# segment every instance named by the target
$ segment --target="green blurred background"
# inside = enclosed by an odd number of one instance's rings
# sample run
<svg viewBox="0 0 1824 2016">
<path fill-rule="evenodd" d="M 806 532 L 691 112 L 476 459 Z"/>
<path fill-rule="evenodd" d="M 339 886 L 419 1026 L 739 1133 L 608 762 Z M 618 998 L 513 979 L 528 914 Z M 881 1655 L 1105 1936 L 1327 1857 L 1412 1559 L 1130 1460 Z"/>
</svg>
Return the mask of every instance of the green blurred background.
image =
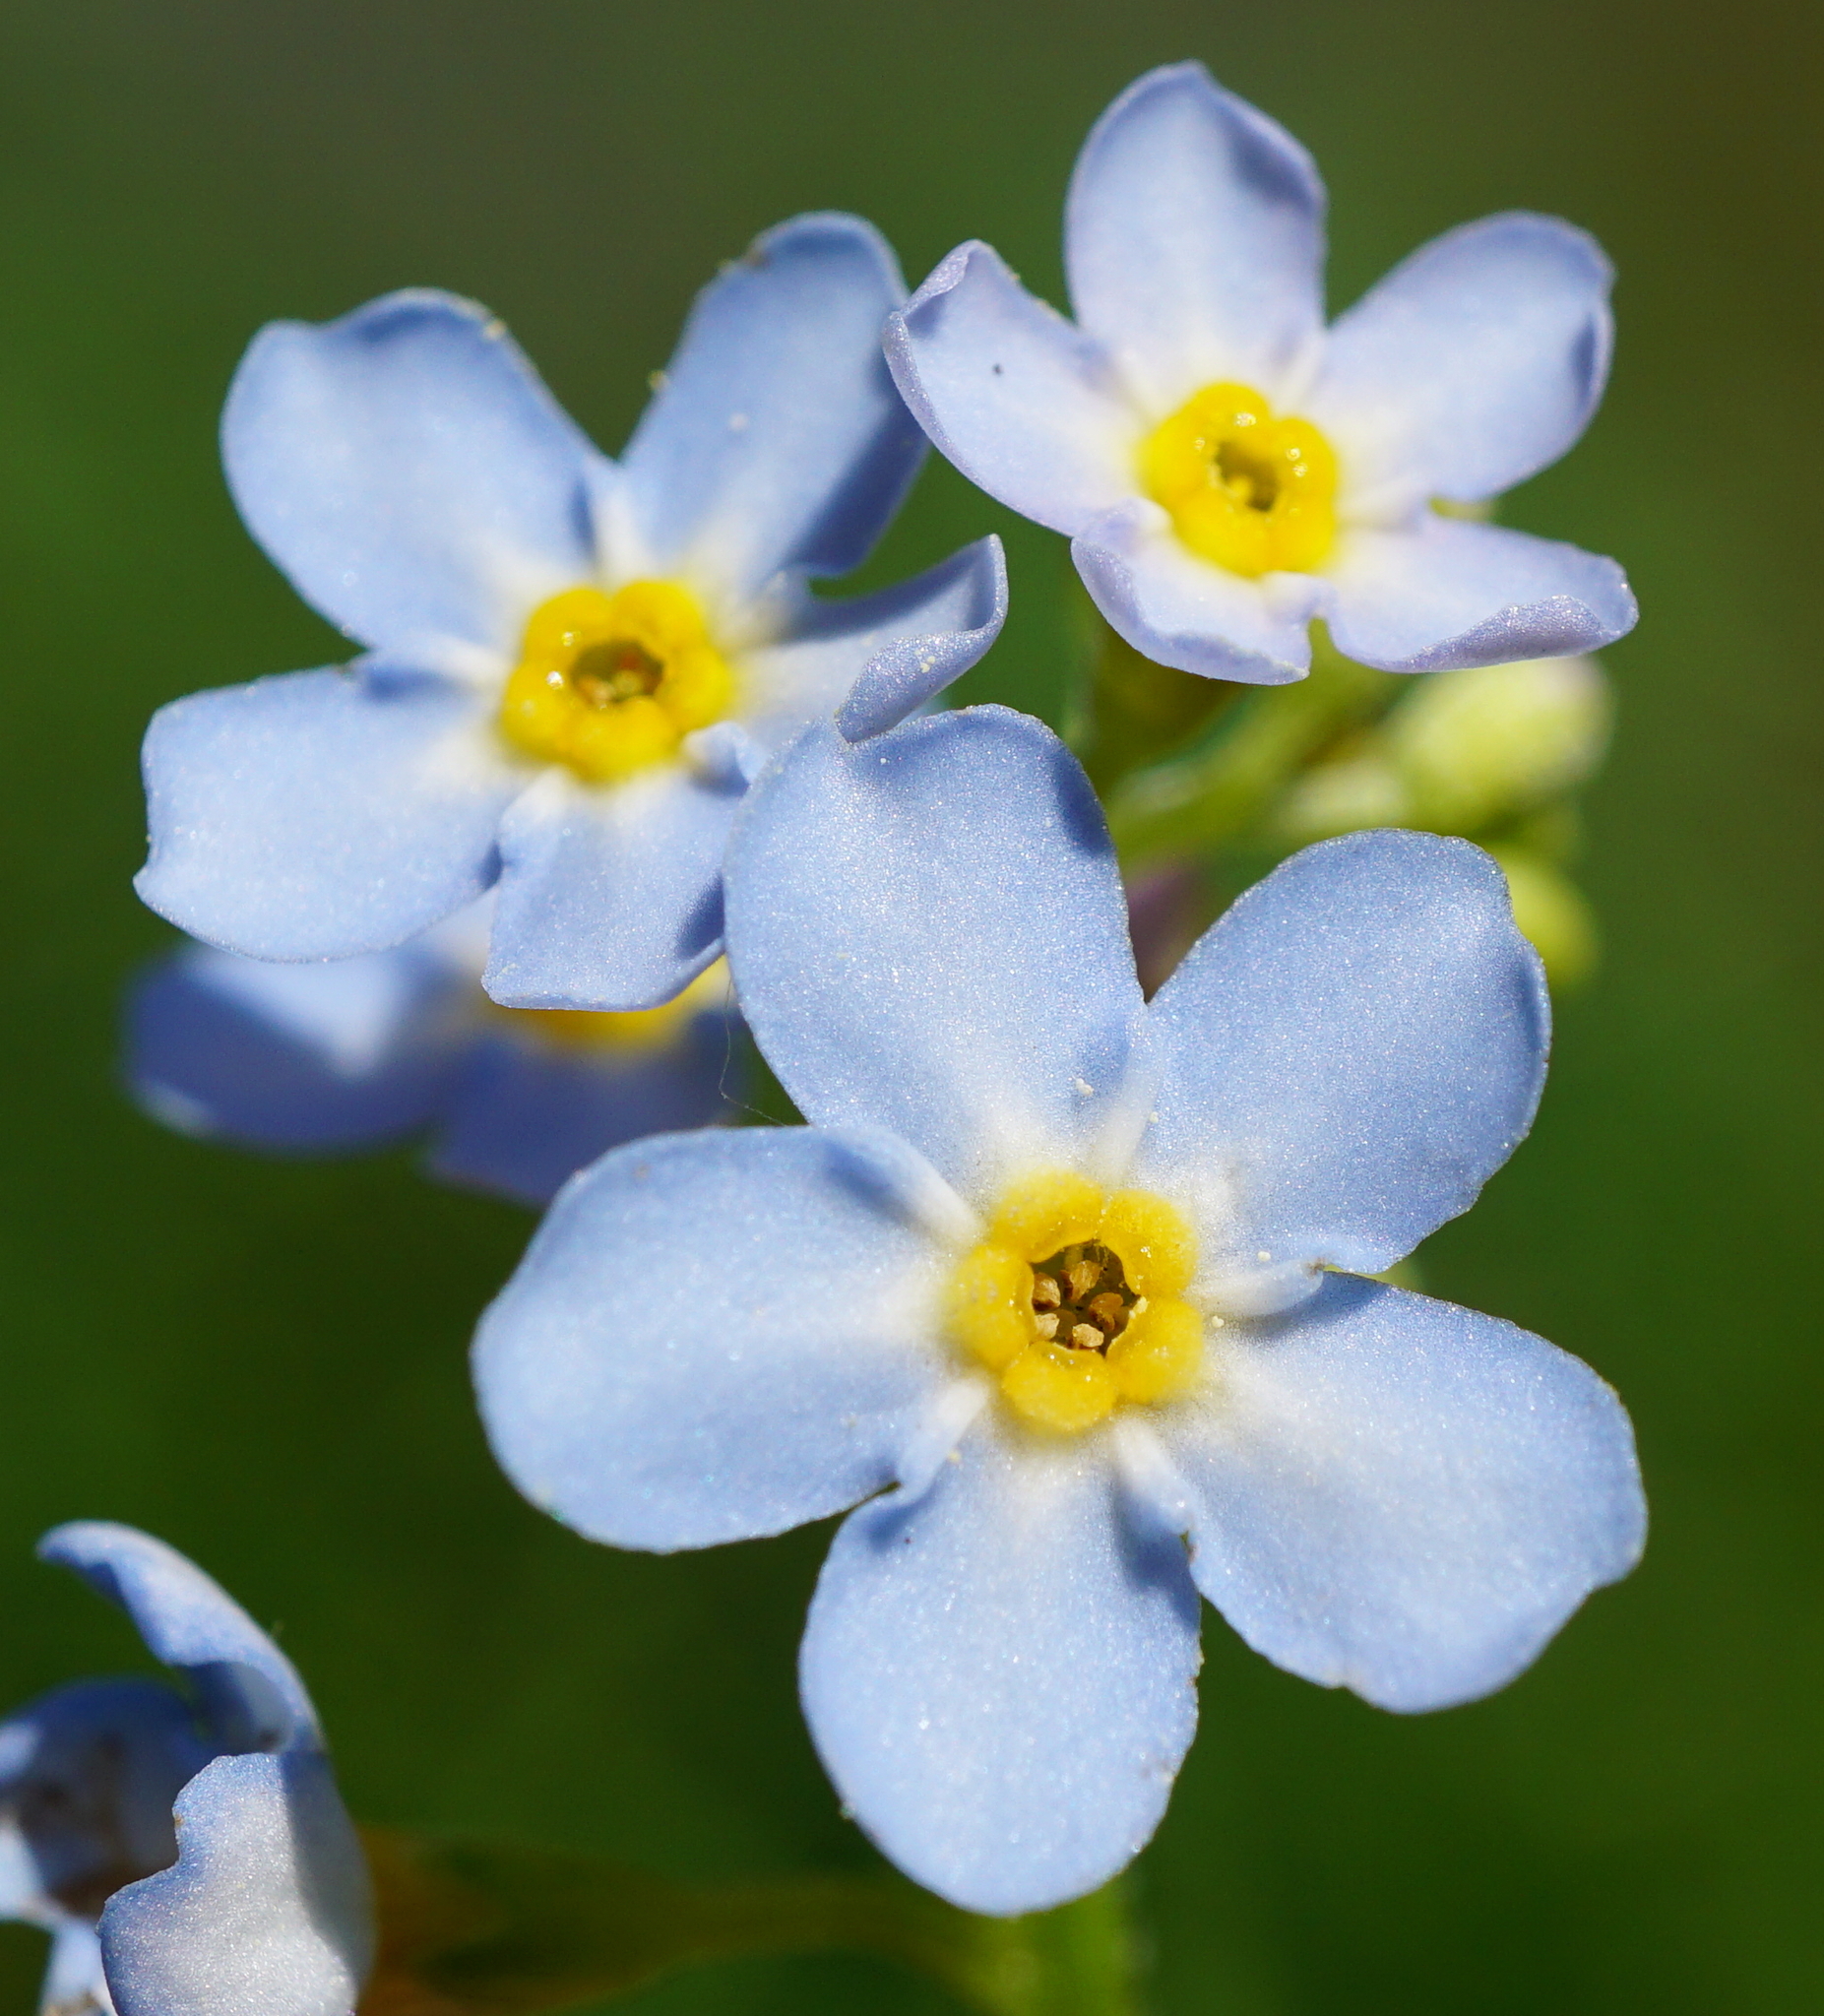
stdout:
<svg viewBox="0 0 1824 2016">
<path fill-rule="evenodd" d="M 695 286 L 762 226 L 802 208 L 854 208 L 886 229 L 914 281 L 959 238 L 982 234 L 1056 298 L 1058 199 L 1089 120 L 1141 68 L 1193 53 L 1311 145 L 1332 184 L 1338 303 L 1428 234 L 1509 205 L 1562 212 L 1597 231 L 1620 264 L 1618 366 L 1585 446 L 1510 502 L 1510 521 L 1622 556 L 1647 613 L 1608 661 L 1622 694 L 1617 751 L 1588 809 L 1606 968 L 1561 1014 L 1557 1063 L 1537 1133 L 1475 1214 L 1426 1248 L 1431 1287 L 1538 1329 L 1594 1361 L 1633 1408 L 1657 1522 L 1647 1562 L 1494 1701 L 1405 1721 L 1278 1673 L 1209 1618 L 1201 1736 L 1140 1879 L 1162 2013 L 1804 2011 L 1824 2004 L 1823 1404 L 1809 1241 L 1818 1220 L 1820 203 L 1818 10 L 1677 0 L 1282 0 L 1271 8 L 1163 0 L 917 0 L 895 8 L 829 1 L 9 0 L 0 14 L 0 617 L 5 641 L 5 1180 L 6 1460 L 0 1464 L 0 1701 L 137 1658 L 124 1622 L 30 1555 L 40 1530 L 73 1514 L 138 1521 L 193 1553 L 280 1632 L 318 1695 L 357 1813 L 599 1849 L 685 1876 L 867 1865 L 870 1851 L 839 1815 L 796 1717 L 792 1650 L 825 1535 L 660 1560 L 595 1549 L 520 1504 L 485 1457 L 464 1378 L 467 1333 L 529 1234 L 524 1213 L 425 1185 L 405 1155 L 334 1166 L 275 1166 L 164 1135 L 126 1106 L 112 1079 L 120 981 L 169 935 L 130 895 L 143 836 L 135 748 L 151 708 L 189 689 L 334 658 L 337 647 L 239 530 L 218 474 L 214 417 L 240 346 L 271 316 L 327 317 L 395 284 L 442 284 L 487 300 L 606 447 L 622 441 Z M 1062 547 L 933 469 L 871 573 L 902 572 L 991 527 L 1009 539 L 1015 614 L 990 669 L 996 695 L 1055 715 L 1067 620 Z M 646 2013 L 941 2009 L 937 1993 L 864 1959 L 736 1965 L 662 1984 L 625 2005 Z M 0 1937 L 5 2007 L 30 2008 L 39 1942 L 21 1928 Z"/>
</svg>

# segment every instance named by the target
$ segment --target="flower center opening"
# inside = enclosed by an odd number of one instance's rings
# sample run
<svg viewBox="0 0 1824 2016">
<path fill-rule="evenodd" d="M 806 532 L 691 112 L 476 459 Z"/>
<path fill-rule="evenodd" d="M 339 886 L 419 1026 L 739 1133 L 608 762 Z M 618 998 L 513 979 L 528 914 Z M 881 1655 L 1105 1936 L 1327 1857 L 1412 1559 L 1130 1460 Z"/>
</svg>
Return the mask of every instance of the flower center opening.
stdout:
<svg viewBox="0 0 1824 2016">
<path fill-rule="evenodd" d="M 653 764 L 673 758 L 686 735 L 726 716 L 734 698 L 732 670 L 710 640 L 702 610 L 688 591 L 675 582 L 639 580 L 610 595 L 590 587 L 568 590 L 540 604 L 528 623 L 518 664 L 508 678 L 499 715 L 500 731 L 516 748 L 542 761 L 563 763 L 587 783 L 613 783 Z"/>
<path fill-rule="evenodd" d="M 1204 387 L 1149 435 L 1141 448 L 1141 476 L 1146 492 L 1168 511 L 1180 540 L 1201 556 L 1250 579 L 1275 571 L 1307 571 L 1323 560 L 1334 540 L 1337 471 L 1334 453 L 1318 428 L 1297 417 L 1275 417 L 1270 402 L 1247 386 L 1226 381 Z"/>
<path fill-rule="evenodd" d="M 1033 1427 L 1058 1433 L 1080 1433 L 1125 1403 L 1156 1403 L 1184 1392 L 1195 1379 L 1201 1362 L 1204 1318 L 1181 1296 L 1195 1270 L 1196 1238 L 1182 1215 L 1163 1198 L 1141 1191 L 1106 1192 L 1072 1172 L 1035 1173 L 1009 1188 L 991 1215 L 985 1238 L 961 1259 L 949 1282 L 947 1317 L 951 1339 L 961 1350 L 998 1374 L 1001 1393 L 1015 1416 Z"/>
<path fill-rule="evenodd" d="M 1038 1336 L 1068 1349 L 1104 1353 L 1126 1327 L 1137 1298 L 1127 1285 L 1120 1257 L 1099 1241 L 1069 1245 L 1051 1258 L 1034 1265 L 1032 1302 Z"/>
</svg>

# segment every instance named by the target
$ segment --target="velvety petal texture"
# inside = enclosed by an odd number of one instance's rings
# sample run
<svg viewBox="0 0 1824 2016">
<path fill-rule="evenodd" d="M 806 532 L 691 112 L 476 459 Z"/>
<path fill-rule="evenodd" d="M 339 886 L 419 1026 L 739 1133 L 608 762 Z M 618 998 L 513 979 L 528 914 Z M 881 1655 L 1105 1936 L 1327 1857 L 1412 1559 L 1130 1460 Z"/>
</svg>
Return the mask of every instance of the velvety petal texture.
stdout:
<svg viewBox="0 0 1824 2016">
<path fill-rule="evenodd" d="M 1526 1668 L 1590 1591 L 1629 1572 L 1644 1544 L 1646 1514 L 1628 1419 L 1614 1394 L 1586 1364 L 1511 1324 L 1375 1283 L 1335 1277 L 1316 1298 L 1272 1323 L 1232 1324 L 1215 1336 L 1207 1401 L 1159 1415 L 1157 1431 L 1178 1473 L 1179 1495 L 1161 1509 L 1190 1533 L 1197 1584 L 1251 1645 L 1288 1670 L 1401 1712 L 1440 1708 L 1493 1691 Z"/>
<path fill-rule="evenodd" d="M 983 1425 L 971 1434 L 924 1493 L 888 1495 L 854 1512 L 836 1538 L 812 1606 L 799 1664 L 805 1711 L 821 1755 L 844 1798 L 889 1857 L 920 1882 L 967 1909 L 1000 1916 L 1042 1909 L 1101 1885 L 1129 1861 L 1155 1829 L 1195 1728 L 1199 1610 L 1178 1544 L 1146 1538 L 1130 1521 L 1101 1451 L 1080 1441 L 1010 1444 Z"/>
<path fill-rule="evenodd" d="M 1288 377 L 1307 367 L 1323 333 L 1324 190 L 1315 165 L 1302 147 L 1271 119 L 1215 84 L 1201 64 L 1186 62 L 1148 73 L 1121 94 L 1099 119 L 1077 159 L 1066 208 L 1066 262 L 1072 299 L 1080 326 L 1118 356 L 1158 418 L 1213 380 L 1240 380 L 1275 397 Z"/>
<path fill-rule="evenodd" d="M 497 320 L 473 303 L 425 289 L 385 296 L 329 324 L 276 323 L 256 337 L 234 379 L 222 419 L 223 459 L 230 486 L 248 527 L 311 604 L 362 643 L 442 669 L 450 645 L 512 651 L 532 605 L 592 573 L 596 548 L 586 472 L 597 452 L 557 406 Z"/>
<path fill-rule="evenodd" d="M 885 329 L 886 353 L 900 391 L 931 440 L 971 480 L 1021 514 L 1069 535 L 1132 491 L 1131 445 L 1135 416 L 1110 361 L 1093 341 L 1025 290 L 992 248 L 977 242 L 964 245 L 946 258 Z"/>
<path fill-rule="evenodd" d="M 612 790 L 591 789 L 554 769 L 513 806 L 500 830 L 501 878 L 484 987 L 495 1000 L 513 1007 L 634 1010 L 670 1000 L 717 957 L 723 946 L 723 851 L 745 787 L 740 776 L 707 776 L 667 765 L 635 777 Z"/>
<path fill-rule="evenodd" d="M 904 284 L 891 250 L 874 228 L 855 217 L 813 213 L 766 232 L 699 295 L 680 344 L 622 460 L 626 498 L 657 572 L 702 570 L 732 596 L 751 593 L 783 569 L 836 575 L 858 565 L 898 507 L 925 450 L 924 438 L 895 391 L 878 346 L 881 322 L 905 297 Z"/>
<path fill-rule="evenodd" d="M 235 952 L 271 961 L 344 958 L 400 944 L 482 894 L 498 870 L 495 843 L 501 813 L 530 780 L 494 751 L 480 701 L 446 681 L 373 681 L 357 670 L 292 673 L 190 696 L 160 709 L 148 731 L 143 755 L 152 850 L 134 885 L 144 902 L 193 936 Z"/>
<path fill-rule="evenodd" d="M 617 1150 L 578 1177 L 557 1199 L 512 1282 L 482 1319 L 473 1358 L 482 1414 L 496 1457 L 529 1499 L 593 1538 L 663 1551 L 775 1533 L 845 1508 L 887 1484 L 944 1367 L 929 1339 L 943 1253 L 919 1210 L 932 1173 L 893 1140 L 799 1129 L 745 1129 L 656 1138 Z"/>
<path fill-rule="evenodd" d="M 1516 929 L 1499 866 L 1470 843 L 1420 833 L 1375 830 L 1323 843 L 1296 854 L 1239 899 L 1197 944 L 1149 1006 L 1160 1075 L 1153 1121 L 1134 1168 L 1135 1181 L 1195 1202 L 1205 1240 L 1204 1277 L 1213 1283 L 1272 1266 L 1325 1263 L 1366 1273 L 1384 1269 L 1468 1206 L 1528 1130 L 1542 1085 L 1550 1023 L 1539 957 Z"/>
<path fill-rule="evenodd" d="M 730 948 L 744 1010 L 764 1053 L 804 1115 L 818 1123 L 878 1123 L 917 1148 L 972 1202 L 982 1202 L 1018 1167 L 1074 1163 L 1106 1124 L 1121 1095 L 1142 1010 L 1113 850 L 1083 771 L 1047 728 L 1001 708 L 976 708 L 899 727 L 853 746 L 832 728 L 810 729 L 754 787 L 737 827 L 726 869 Z"/>
<path fill-rule="evenodd" d="M 805 598 L 786 641 L 749 655 L 744 667 L 756 690 L 744 723 L 764 746 L 780 745 L 808 722 L 834 713 L 845 737 L 855 741 L 897 724 L 976 663 L 998 636 L 1006 616 L 1008 594 L 1005 560 L 999 539 L 990 536 L 909 581 L 864 597 L 830 602 Z"/>
<path fill-rule="evenodd" d="M 102 1913 L 99 1931 L 107 1979 L 121 2016 L 352 2016 L 373 1954 L 372 1906 L 361 1851 L 323 1755 L 308 1749 L 220 1757 L 191 1782 L 178 1800 L 179 1858 L 174 1867 L 116 1892 Z"/>
<path fill-rule="evenodd" d="M 1633 627 L 1638 611 L 1622 571 L 1612 560 L 1504 528 L 1426 514 L 1411 529 L 1395 532 L 1357 531 L 1345 536 L 1329 575 L 1330 633 L 1339 650 L 1359 662 L 1392 671 L 1426 671 L 1586 653 L 1606 646 Z"/>
<path fill-rule="evenodd" d="M 1307 410 L 1340 451 L 1359 507 L 1371 495 L 1413 507 L 1437 496 L 1470 501 L 1493 496 L 1559 459 L 1579 439 L 1603 395 L 1612 348 L 1611 265 L 1591 236 L 1556 219 L 1510 213 L 1449 231 L 1409 258 L 1337 321 Z"/>
<path fill-rule="evenodd" d="M 1309 618 L 1325 599 L 1324 585 L 1311 577 L 1280 574 L 1256 582 L 1205 563 L 1178 540 L 1164 512 L 1148 498 L 1134 498 L 1097 519 L 1073 542 L 1072 552 L 1085 586 L 1111 628 L 1149 659 L 1205 676 L 1272 686 L 1303 678 L 1310 664 Z"/>
</svg>

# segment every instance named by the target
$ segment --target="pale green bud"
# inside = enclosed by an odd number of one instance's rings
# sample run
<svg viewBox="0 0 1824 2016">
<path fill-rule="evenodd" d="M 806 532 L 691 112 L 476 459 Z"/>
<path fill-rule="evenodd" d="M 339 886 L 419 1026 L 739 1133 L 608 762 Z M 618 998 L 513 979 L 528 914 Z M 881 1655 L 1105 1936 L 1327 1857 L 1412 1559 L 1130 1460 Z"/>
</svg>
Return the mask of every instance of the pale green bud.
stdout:
<svg viewBox="0 0 1824 2016">
<path fill-rule="evenodd" d="M 1516 815 L 1588 780 L 1602 761 L 1610 729 L 1611 704 L 1607 681 L 1593 658 L 1562 658 L 1508 663 L 1427 675 L 1389 716 L 1382 728 L 1387 754 L 1413 800 L 1413 823 L 1445 831 L 1472 832 Z"/>
<path fill-rule="evenodd" d="M 1359 830 L 1417 824 L 1413 794 L 1377 740 L 1372 739 L 1356 753 L 1319 765 L 1295 779 L 1287 789 L 1275 822 L 1287 841 L 1298 846 Z"/>
<path fill-rule="evenodd" d="M 1593 970 L 1599 954 L 1598 930 L 1590 905 L 1578 889 L 1551 863 L 1529 850 L 1505 845 L 1490 850 L 1506 874 L 1516 924 L 1539 952 L 1553 989 L 1577 985 Z"/>
</svg>

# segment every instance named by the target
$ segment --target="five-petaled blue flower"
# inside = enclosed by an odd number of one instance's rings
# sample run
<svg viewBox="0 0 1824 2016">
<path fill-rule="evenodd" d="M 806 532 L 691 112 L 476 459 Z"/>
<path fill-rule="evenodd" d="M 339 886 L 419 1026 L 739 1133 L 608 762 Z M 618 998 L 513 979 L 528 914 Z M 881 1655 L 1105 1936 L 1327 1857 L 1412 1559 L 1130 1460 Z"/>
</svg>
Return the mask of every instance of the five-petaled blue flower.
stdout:
<svg viewBox="0 0 1824 2016">
<path fill-rule="evenodd" d="M 1308 155 L 1271 119 L 1216 86 L 1199 64 L 1180 64 L 1143 76 L 1101 118 L 1076 164 L 1066 212 L 1066 260 L 1075 326 L 1027 293 L 989 246 L 970 242 L 948 256 L 889 326 L 888 349 L 901 390 L 936 444 L 974 481 L 1023 514 L 1069 536 L 1083 580 L 1111 626 L 1154 660 L 1206 675 L 1267 684 L 1298 679 L 1309 666 L 1308 622 L 1321 616 L 1345 656 L 1391 671 L 1421 671 L 1589 651 L 1629 630 L 1636 606 L 1616 564 L 1574 548 L 1436 511 L 1433 502 L 1478 505 L 1558 459 L 1580 435 L 1602 394 L 1610 354 L 1609 265 L 1592 238 L 1557 220 L 1512 213 L 1460 228 L 1422 248 L 1325 332 L 1322 300 L 1323 188 Z"/>
<path fill-rule="evenodd" d="M 767 1535 L 849 1508 L 812 1604 L 800 1669 L 806 1716 L 840 1793 L 890 1858 L 957 1904 L 994 1914 L 1044 1909 L 1101 1883 L 1149 1839 L 1193 1731 L 1201 1590 L 1249 1643 L 1288 1670 L 1403 1711 L 1476 1698 L 1521 1671 L 1591 1589 L 1625 1574 L 1643 1544 L 1644 1512 L 1628 1418 L 1585 1364 L 1513 1325 L 1369 1280 L 1469 1204 L 1528 1129 L 1542 1081 L 1548 1007 L 1537 957 L 1514 928 L 1499 868 L 1471 844 L 1399 830 L 1356 834 L 1298 853 L 1232 906 L 1149 1005 L 1137 984 L 1113 850 L 1081 768 L 1039 724 L 991 707 L 907 724 L 859 745 L 810 729 L 750 794 L 728 856 L 729 957 L 756 1040 L 810 1126 L 667 1137 L 615 1151 L 566 1188 L 476 1339 L 478 1393 L 495 1451 L 526 1495 L 594 1539 L 662 1550 Z"/>
<path fill-rule="evenodd" d="M 123 1525 L 82 1521 L 56 1529 L 39 1544 L 42 1557 L 68 1565 L 125 1607 L 155 1656 L 189 1676 L 190 1693 L 146 1678 L 76 1682 L 39 1697 L 0 1725 L 0 1915 L 44 1925 L 54 1936 L 41 2016 L 348 2016 L 370 1966 L 374 1924 L 365 1861 L 332 1776 L 313 1707 L 293 1668 L 266 1634 L 206 1575 L 164 1544 Z"/>
<path fill-rule="evenodd" d="M 905 292 L 889 248 L 865 222 L 829 214 L 781 224 L 705 290 L 620 465 L 601 456 L 563 413 L 498 324 L 474 305 L 429 291 L 395 293 L 323 327 L 280 323 L 258 336 L 236 377 L 222 420 L 225 470 L 244 520 L 306 598 L 369 650 L 356 663 L 190 696 L 159 712 L 145 744 L 152 852 L 137 886 L 149 905 L 204 941 L 267 960 L 341 958 L 401 944 L 499 883 L 486 988 L 500 1001 L 529 1008 L 640 1009 L 672 997 L 718 955 L 723 849 L 742 791 L 764 758 L 806 722 L 833 716 L 856 735 L 900 720 L 975 662 L 1000 626 L 1006 595 L 998 545 L 985 539 L 905 585 L 843 602 L 815 600 L 805 583 L 857 565 L 898 506 L 925 445 L 885 370 L 878 330 Z"/>
<path fill-rule="evenodd" d="M 383 1144 L 431 1128 L 427 1168 L 438 1177 L 542 1206 L 573 1172 L 615 1145 L 647 1134 L 733 1120 L 741 1072 L 724 967 L 712 967 L 666 1006 L 624 1014 L 500 1009 L 481 990 L 491 897 L 404 946 L 337 962 L 279 965 L 194 944 L 167 955 L 139 978 L 130 997 L 126 1074 L 136 1097 L 154 1115 L 181 1131 L 278 1151 L 328 1153 Z"/>
</svg>

